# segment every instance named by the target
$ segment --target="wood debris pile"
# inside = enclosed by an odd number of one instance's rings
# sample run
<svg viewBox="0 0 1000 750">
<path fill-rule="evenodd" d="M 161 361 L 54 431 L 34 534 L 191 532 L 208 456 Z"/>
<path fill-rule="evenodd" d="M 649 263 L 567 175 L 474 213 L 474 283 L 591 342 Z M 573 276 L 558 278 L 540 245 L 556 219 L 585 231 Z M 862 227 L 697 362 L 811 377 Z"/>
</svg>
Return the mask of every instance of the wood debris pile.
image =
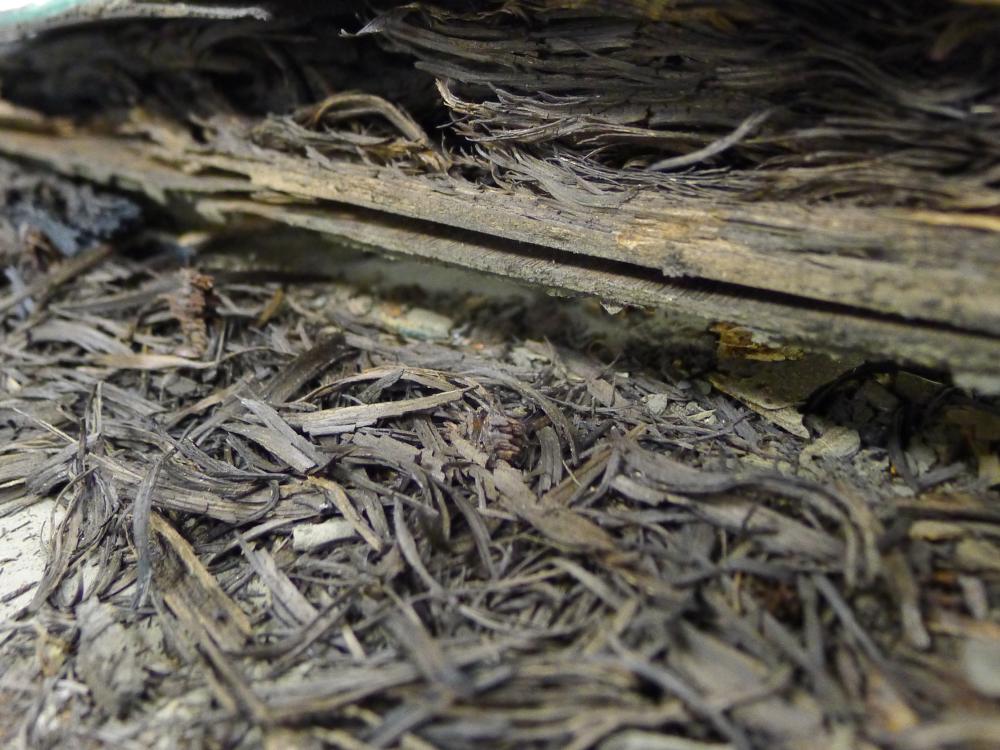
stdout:
<svg viewBox="0 0 1000 750">
<path fill-rule="evenodd" d="M 511 0 L 487 3 L 147 3 L 97 0 L 36 5 L 0 23 L 0 328 L 0 745 L 27 748 L 532 748 L 698 750 L 846 747 L 910 750 L 994 747 L 1000 734 L 1000 420 L 996 355 L 1000 326 L 1000 69 L 997 2 Z M 326 278 L 369 251 L 412 257 L 411 279 L 434 277 L 412 258 L 471 269 L 477 294 L 366 290 Z M 487 277 L 510 277 L 583 302 L 489 297 Z M 690 342 L 669 326 L 642 338 L 662 308 L 683 309 L 701 320 Z M 614 341 L 596 340 L 568 311 L 616 309 Z M 25 536 L 44 539 L 44 570 L 25 578 Z M 278 250 L 276 268 L 257 257 L 266 245 Z M 706 334 L 718 337 L 717 357 L 702 347 Z"/>
<path fill-rule="evenodd" d="M 164 5 L 94 3 L 90 21 L 49 28 L 0 50 L 0 150 L 13 157 L 134 190 L 177 209 L 178 200 L 209 221 L 234 223 L 252 215 L 382 248 L 602 297 L 619 305 L 684 307 L 709 320 L 744 325 L 773 338 L 834 350 L 879 353 L 934 367 L 950 366 L 970 384 L 998 391 L 991 351 L 1000 335 L 1000 175 L 999 12 L 995 3 L 735 0 L 692 2 L 515 1 L 483 3 L 281 3 L 268 7 L 183 5 L 164 18 Z"/>
<path fill-rule="evenodd" d="M 833 747 L 888 748 L 988 747 L 999 734 L 998 532 L 997 405 L 971 399 L 934 374 L 871 366 L 849 370 L 794 404 L 801 422 L 791 433 L 741 381 L 797 362 L 738 361 L 714 376 L 679 349 L 633 348 L 608 359 L 549 308 L 537 315 L 525 301 L 444 300 L 456 318 L 447 338 L 408 338 L 376 326 L 376 311 L 410 303 L 338 300 L 331 283 L 228 268 L 221 260 L 179 265 L 176 241 L 159 233 L 142 250 L 110 256 L 99 247 L 43 269 L 22 265 L 27 296 L 4 309 L 0 407 L 0 515 L 15 522 L 39 502 L 53 507 L 44 576 L 2 596 L 17 609 L 0 627 L 0 744 L 33 748 L 322 747 L 673 748 Z M 781 359 L 773 348 L 751 352 L 759 359 Z"/>
<path fill-rule="evenodd" d="M 619 206 L 632 188 L 651 186 L 675 200 L 763 200 L 995 212 L 1000 206 L 996 164 L 1000 156 L 1000 63 L 995 54 L 1000 17 L 992 8 L 949 3 L 724 1 L 715 3 L 677 2 L 650 3 L 534 2 L 483 3 L 473 12 L 457 4 L 391 4 L 367 18 L 361 5 L 290 3 L 275 7 L 272 19 L 213 24 L 200 20 L 74 28 L 29 43 L 0 66 L 8 99 L 53 113 L 117 112 L 139 104 L 197 130 L 207 145 L 219 148 L 219 139 L 248 136 L 257 145 L 325 156 L 353 157 L 427 172 L 457 164 L 456 173 L 488 185 L 523 184 L 566 205 Z M 242 133 L 232 120 L 263 115 L 266 121 Z"/>
</svg>

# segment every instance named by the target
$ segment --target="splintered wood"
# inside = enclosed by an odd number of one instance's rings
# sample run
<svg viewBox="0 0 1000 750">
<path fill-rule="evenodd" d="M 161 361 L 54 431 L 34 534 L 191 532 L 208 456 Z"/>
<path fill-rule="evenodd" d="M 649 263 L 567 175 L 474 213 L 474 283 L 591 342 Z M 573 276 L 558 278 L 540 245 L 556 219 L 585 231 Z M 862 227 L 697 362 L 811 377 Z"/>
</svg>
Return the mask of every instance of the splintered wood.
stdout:
<svg viewBox="0 0 1000 750">
<path fill-rule="evenodd" d="M 46 17 L 22 33 L 60 26 L 0 53 L 0 150 L 9 156 L 148 196 L 185 216 L 234 227 L 259 218 L 328 235 L 353 246 L 426 258 L 634 307 L 683 309 L 714 323 L 745 328 L 765 344 L 788 342 L 953 369 L 966 385 L 998 391 L 995 353 L 1000 335 L 1000 191 L 995 168 L 1000 155 L 1000 62 L 995 55 L 1000 9 L 995 3 L 949 2 L 721 0 L 717 2 L 516 2 L 458 6 L 387 2 L 377 12 L 360 3 L 280 3 L 264 10 L 255 6 L 81 2 L 82 17 Z M 0 299 L 0 307 L 15 304 L 24 291 Z"/>
<path fill-rule="evenodd" d="M 718 362 L 683 341 L 645 346 L 597 338 L 567 322 L 569 306 L 531 297 L 486 299 L 454 292 L 423 300 L 454 316 L 448 340 L 409 339 L 380 324 L 380 300 L 323 280 L 279 284 L 269 272 L 226 271 L 225 258 L 200 260 L 196 271 L 213 289 L 214 303 L 190 308 L 206 338 L 200 353 L 190 351 L 192 320 L 173 314 L 191 276 L 168 244 L 160 255 L 110 256 L 50 288 L 25 272 L 33 305 L 8 308 L 0 364 L 0 512 L 20 527 L 25 507 L 43 500 L 60 508 L 46 532 L 45 573 L 0 598 L 11 617 L 0 624 L 0 745 L 27 747 L 210 747 L 589 748 L 919 748 L 995 746 L 1000 695 L 995 666 L 1000 656 L 996 447 L 1000 426 L 998 404 L 966 396 L 939 374 L 879 364 L 848 367 L 813 356 L 763 361 L 726 345 Z M 769 378 L 779 380 L 798 427 L 750 403 Z M 17 538 L 5 535 L 0 563 L 5 573 Z M 402 291 L 384 303 L 414 309 Z M 60 273 L 58 265 L 33 271 L 42 280 Z M 642 314 L 621 312 L 623 326 Z"/>
<path fill-rule="evenodd" d="M 0 15 L 0 135 L 0 748 L 234 748 L 682 750 L 995 748 L 1000 746 L 1000 97 L 1000 3 L 983 0 L 545 0 L 205 3 L 59 0 Z"/>
</svg>

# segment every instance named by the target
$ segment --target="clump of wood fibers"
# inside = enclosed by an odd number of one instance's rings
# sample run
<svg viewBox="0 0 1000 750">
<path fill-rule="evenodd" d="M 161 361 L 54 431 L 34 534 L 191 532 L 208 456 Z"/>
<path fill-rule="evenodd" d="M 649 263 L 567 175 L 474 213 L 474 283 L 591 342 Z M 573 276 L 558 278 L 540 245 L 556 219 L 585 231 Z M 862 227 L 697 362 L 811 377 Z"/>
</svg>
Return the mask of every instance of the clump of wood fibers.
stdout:
<svg viewBox="0 0 1000 750">
<path fill-rule="evenodd" d="M 423 171 L 448 168 L 485 184 L 522 185 L 567 204 L 613 206 L 638 188 L 654 187 L 677 199 L 817 202 L 995 212 L 1000 204 L 997 165 L 1000 154 L 1000 61 L 996 53 L 1000 14 L 992 4 L 951 2 L 723 0 L 719 2 L 512 2 L 476 4 L 391 3 L 372 13 L 355 4 L 282 3 L 267 22 L 153 21 L 79 27 L 31 41 L 0 64 L 7 97 L 55 112 L 122 111 L 140 104 L 195 127 L 207 141 L 232 138 L 233 116 L 268 116 L 249 133 L 258 145 L 319 155 L 351 156 Z"/>
<path fill-rule="evenodd" d="M 768 416 L 713 388 L 680 352 L 653 345 L 604 360 L 555 315 L 533 316 L 523 303 L 448 299 L 457 327 L 445 337 L 422 341 L 378 328 L 375 312 L 408 304 L 348 294 L 319 279 L 284 280 L 274 272 L 178 267 L 176 252 L 130 259 L 99 247 L 45 271 L 23 271 L 32 306 L 4 306 L 0 410 L 0 512 L 9 516 L 34 503 L 56 501 L 44 576 L 0 629 L 0 743 L 21 747 L 516 748 L 891 748 L 990 747 L 997 738 L 1000 583 L 996 539 L 1000 521 L 990 464 L 998 438 L 995 408 L 932 378 L 877 366 L 851 370 L 809 398 L 811 432 L 792 435 Z"/>
<path fill-rule="evenodd" d="M 993 393 L 1000 389 L 993 352 L 1000 334 L 1000 281 L 997 165 L 1000 161 L 1000 68 L 995 43 L 1000 15 L 995 3 L 722 0 L 715 2 L 610 2 L 384 3 L 373 9 L 356 3 L 275 2 L 262 15 L 235 2 L 218 18 L 185 17 L 187 5 L 170 5 L 177 18 L 126 18 L 166 6 L 131 7 L 112 18 L 54 28 L 0 49 L 0 150 L 8 157 L 123 188 L 214 224 L 262 218 L 374 248 L 428 258 L 636 307 L 674 307 L 809 348 L 892 358 L 953 371 L 963 384 Z"/>
</svg>

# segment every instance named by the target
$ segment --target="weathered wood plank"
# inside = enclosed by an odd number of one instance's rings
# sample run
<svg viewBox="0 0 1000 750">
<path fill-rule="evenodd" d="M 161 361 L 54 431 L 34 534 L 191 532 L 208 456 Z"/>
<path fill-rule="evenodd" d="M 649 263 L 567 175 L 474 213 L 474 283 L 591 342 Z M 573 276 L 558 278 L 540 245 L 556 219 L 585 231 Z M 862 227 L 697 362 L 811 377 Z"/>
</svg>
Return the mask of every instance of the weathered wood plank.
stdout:
<svg viewBox="0 0 1000 750">
<path fill-rule="evenodd" d="M 844 353 L 863 353 L 873 358 L 895 358 L 955 372 L 958 378 L 969 385 L 996 391 L 996 354 L 1000 341 L 992 336 L 911 323 L 896 319 L 866 315 L 860 310 L 815 307 L 726 291 L 706 285 L 686 285 L 636 271 L 626 266 L 568 254 L 549 255 L 541 248 L 468 232 L 435 235 L 420 223 L 383 215 L 336 212 L 301 206 L 271 206 L 248 200 L 206 199 L 199 204 L 200 210 L 220 221 L 229 216 L 251 215 L 336 237 L 368 248 L 409 255 L 521 280 L 544 287 L 575 294 L 594 296 L 613 303 L 650 308 L 672 308 L 712 321 L 729 321 L 759 332 L 768 341 L 806 344 L 813 349 Z"/>
<path fill-rule="evenodd" d="M 489 190 L 442 176 L 409 176 L 394 170 L 344 163 L 331 170 L 282 153 L 234 156 L 84 135 L 54 138 L 50 135 L 8 130 L 0 141 L 2 152 L 40 161 L 62 171 L 141 190 L 157 198 L 169 191 L 200 194 L 267 191 L 293 199 L 335 202 L 660 271 L 667 277 L 703 279 L 813 300 L 991 333 L 1000 333 L 1000 228 L 984 217 L 947 214 L 947 222 L 932 214 L 894 209 L 802 208 L 765 204 L 703 208 L 671 205 L 665 198 L 641 197 L 614 211 L 574 211 L 531 195 Z"/>
</svg>

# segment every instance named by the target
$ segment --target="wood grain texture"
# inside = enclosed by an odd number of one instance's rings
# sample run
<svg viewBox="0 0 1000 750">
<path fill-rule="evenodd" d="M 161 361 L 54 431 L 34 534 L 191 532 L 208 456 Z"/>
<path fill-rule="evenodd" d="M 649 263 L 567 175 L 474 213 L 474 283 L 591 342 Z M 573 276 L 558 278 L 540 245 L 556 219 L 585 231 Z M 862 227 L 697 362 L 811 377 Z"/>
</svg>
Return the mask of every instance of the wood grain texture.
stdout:
<svg viewBox="0 0 1000 750">
<path fill-rule="evenodd" d="M 770 338 L 838 352 L 856 351 L 952 369 L 980 387 L 991 387 L 1000 330 L 1000 267 L 994 262 L 1000 233 L 977 217 L 937 216 L 899 210 L 818 209 L 810 215 L 788 206 L 753 205 L 698 212 L 646 196 L 617 211 L 572 212 L 535 196 L 482 189 L 447 177 L 412 176 L 368 166 L 344 164 L 331 171 L 283 154 L 243 159 L 106 136 L 15 130 L 9 120 L 0 140 L 0 151 L 73 175 L 143 193 L 159 202 L 176 195 L 187 199 L 207 220 L 221 224 L 241 216 L 256 216 L 348 240 L 365 248 L 407 254 L 627 305 L 684 309 L 709 321 L 724 320 L 747 326 Z"/>
</svg>

